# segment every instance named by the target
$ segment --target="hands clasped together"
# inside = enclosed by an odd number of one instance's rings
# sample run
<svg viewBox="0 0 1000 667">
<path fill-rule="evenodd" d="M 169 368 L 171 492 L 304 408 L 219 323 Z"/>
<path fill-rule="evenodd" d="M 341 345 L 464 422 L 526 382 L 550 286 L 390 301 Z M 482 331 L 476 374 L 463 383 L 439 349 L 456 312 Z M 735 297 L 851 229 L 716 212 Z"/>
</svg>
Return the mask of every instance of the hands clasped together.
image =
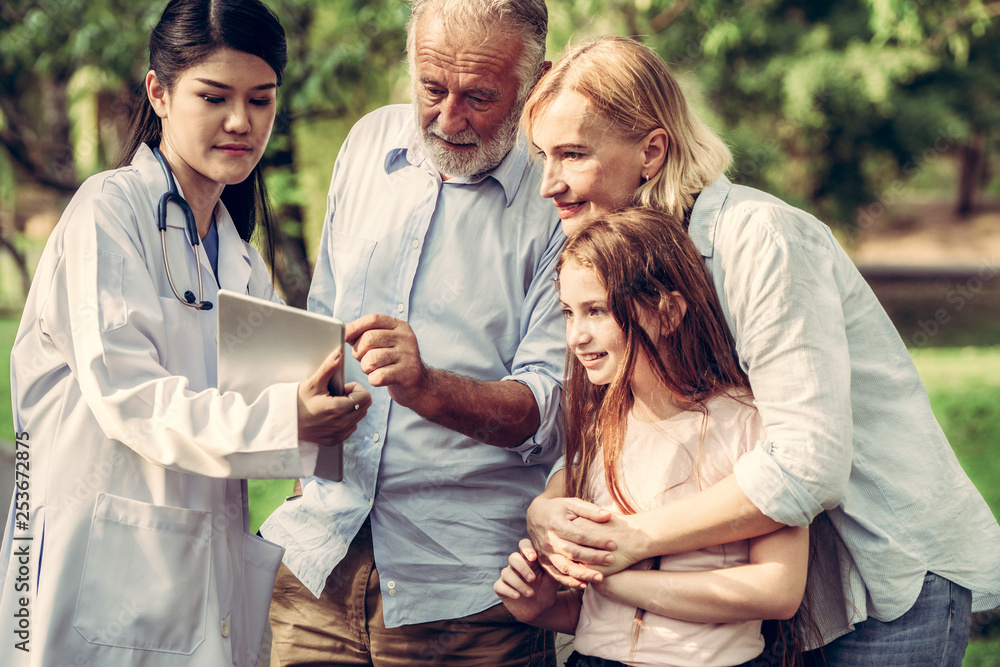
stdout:
<svg viewBox="0 0 1000 667">
<path fill-rule="evenodd" d="M 614 594 L 608 583 L 612 575 L 629 567 L 640 559 L 631 554 L 625 546 L 636 542 L 637 533 L 630 527 L 627 516 L 614 514 L 592 503 L 576 498 L 560 498 L 540 496 L 528 508 L 527 522 L 530 538 L 521 541 L 494 586 L 494 590 L 511 613 L 522 622 L 537 624 L 539 617 L 557 605 L 557 594 L 561 587 L 581 591 L 591 585 L 598 587 L 607 594 Z M 575 623 L 556 623 L 550 628 L 571 633 Z"/>
</svg>

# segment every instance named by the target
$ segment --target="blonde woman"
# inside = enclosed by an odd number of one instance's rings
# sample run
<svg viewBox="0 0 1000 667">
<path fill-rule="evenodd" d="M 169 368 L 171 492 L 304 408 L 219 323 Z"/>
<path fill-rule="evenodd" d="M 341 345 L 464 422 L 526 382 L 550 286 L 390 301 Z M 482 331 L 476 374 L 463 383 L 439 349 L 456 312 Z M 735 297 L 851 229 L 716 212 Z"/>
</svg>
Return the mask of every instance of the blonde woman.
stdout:
<svg viewBox="0 0 1000 667">
<path fill-rule="evenodd" d="M 970 611 L 1000 606 L 1000 527 L 958 463 L 930 408 L 927 396 L 902 340 L 870 289 L 824 223 L 766 193 L 731 183 L 723 174 L 732 161 L 726 145 L 697 118 L 665 64 L 651 49 L 630 39 L 608 37 L 572 48 L 538 83 L 526 105 L 522 120 L 545 169 L 540 193 L 554 202 L 568 235 L 601 213 L 632 203 L 658 209 L 682 219 L 706 263 L 765 426 L 765 439 L 738 461 L 732 474 L 703 492 L 631 516 L 612 515 L 580 499 L 562 498 L 565 482 L 560 472 L 528 510 L 529 532 L 545 569 L 565 584 L 582 587 L 650 556 L 673 554 L 762 535 L 787 525 L 804 527 L 825 510 L 833 528 L 818 539 L 821 553 L 834 562 L 821 579 L 810 574 L 809 600 L 821 637 L 806 647 L 823 645 L 827 664 L 960 665 L 968 639 Z"/>
</svg>

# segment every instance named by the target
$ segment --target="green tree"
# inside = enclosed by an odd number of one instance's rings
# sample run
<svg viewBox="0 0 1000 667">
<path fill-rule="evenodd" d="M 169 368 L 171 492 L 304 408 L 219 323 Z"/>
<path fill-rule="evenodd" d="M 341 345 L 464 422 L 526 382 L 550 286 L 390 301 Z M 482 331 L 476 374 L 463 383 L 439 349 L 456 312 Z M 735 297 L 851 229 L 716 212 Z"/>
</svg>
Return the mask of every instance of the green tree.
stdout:
<svg viewBox="0 0 1000 667">
<path fill-rule="evenodd" d="M 101 132 L 87 139 L 99 169 L 115 163 L 118 140 L 126 130 L 135 95 L 145 95 L 141 84 L 148 64 L 147 36 L 162 10 L 162 2 L 152 5 L 114 0 L 11 0 L 0 6 L 0 143 L 16 168 L 15 177 L 20 184 L 49 189 L 63 205 L 89 173 L 73 145 L 70 85 L 89 72 L 90 91 L 97 103 Z M 303 306 L 311 273 L 304 243 L 302 197 L 298 182 L 296 130 L 321 118 L 356 117 L 388 101 L 401 76 L 408 6 L 395 0 L 343 0 L 337 3 L 322 3 L 311 0 L 276 0 L 270 3 L 285 27 L 289 49 L 289 62 L 282 88 L 273 137 L 263 161 L 280 224 L 275 236 L 275 280 L 288 302 Z M 1 247 L 15 253 L 8 230 L 0 230 Z M 16 254 L 18 265 L 25 265 L 24 258 Z"/>
<path fill-rule="evenodd" d="M 148 25 L 155 17 L 147 6 L 115 0 L 97 3 L 80 0 L 9 0 L 0 6 L 0 141 L 9 162 L 16 186 L 8 189 L 16 193 L 40 191 L 39 199 L 49 199 L 60 209 L 79 184 L 70 113 L 70 84 L 74 76 L 99 57 L 104 69 L 124 75 L 132 65 L 132 58 L 143 49 L 137 35 L 147 30 L 121 31 L 121 25 Z M 8 212 L 0 210 L 0 249 L 12 255 L 26 289 L 28 278 L 28 261 L 14 242 L 15 232 L 23 222 Z M 6 209 L 18 209 L 8 201 Z M 104 94 L 105 103 L 112 98 Z"/>
<path fill-rule="evenodd" d="M 917 114 L 936 119 L 939 129 L 936 136 L 930 137 L 938 147 L 950 139 L 955 140 L 960 162 L 960 174 L 955 204 L 956 213 L 965 214 L 976 209 L 980 191 L 990 179 L 989 158 L 997 139 L 992 129 L 1000 125 L 1000 82 L 995 74 L 1000 70 L 1000 27 L 995 20 L 974 27 L 971 39 L 961 45 L 961 58 L 947 59 L 939 69 L 917 77 L 898 91 L 896 105 L 899 110 L 899 122 L 911 126 L 917 122 L 909 117 Z M 903 170 L 912 169 L 916 162 L 910 162 Z M 991 8 L 994 13 L 1000 11 L 999 3 Z"/>
<path fill-rule="evenodd" d="M 734 149 L 733 180 L 761 187 L 815 211 L 832 223 L 854 228 L 892 205 L 900 181 L 915 172 L 930 154 L 967 153 L 963 191 L 972 192 L 985 178 L 985 139 L 999 109 L 995 74 L 1000 46 L 993 17 L 1000 11 L 999 2 L 930 0 L 659 0 L 580 0 L 557 5 L 553 10 L 553 33 L 576 38 L 606 32 L 635 36 L 656 49 L 691 92 L 706 117 L 723 134 Z"/>
<path fill-rule="evenodd" d="M 270 145 L 264 161 L 281 228 L 276 240 L 276 276 L 286 301 L 304 308 L 311 276 L 309 256 L 305 241 L 305 215 L 297 152 L 296 129 L 303 125 L 306 130 L 318 119 L 347 118 L 354 119 L 388 102 L 404 70 L 402 65 L 408 7 L 397 0 L 343 0 L 338 3 L 317 3 L 310 0 L 277 0 L 271 5 L 281 19 L 288 39 L 289 61 L 280 96 L 280 107 Z M 328 169 L 332 170 L 334 156 L 330 155 Z"/>
</svg>

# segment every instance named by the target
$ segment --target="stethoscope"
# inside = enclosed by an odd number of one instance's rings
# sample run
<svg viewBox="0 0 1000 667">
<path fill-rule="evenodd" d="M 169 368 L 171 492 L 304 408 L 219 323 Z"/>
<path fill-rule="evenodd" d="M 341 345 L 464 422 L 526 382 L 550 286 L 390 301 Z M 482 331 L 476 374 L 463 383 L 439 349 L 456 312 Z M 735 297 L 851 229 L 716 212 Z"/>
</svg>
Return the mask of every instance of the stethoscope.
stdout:
<svg viewBox="0 0 1000 667">
<path fill-rule="evenodd" d="M 159 148 L 153 146 L 152 151 L 154 156 L 162 168 L 167 181 L 168 189 L 160 198 L 157 211 L 157 225 L 160 233 L 164 265 L 169 284 L 176 298 L 185 305 L 200 310 L 210 310 L 214 307 L 212 302 L 204 300 L 203 284 L 199 249 L 200 245 L 200 237 L 193 212 L 189 205 L 179 192 L 169 167 Z M 198 277 L 199 295 L 196 301 L 193 291 L 186 290 L 183 296 L 177 290 L 172 279 L 169 265 L 166 238 L 167 206 L 171 201 L 175 202 L 180 208 L 185 218 L 189 242 L 194 250 L 198 269 Z"/>
</svg>

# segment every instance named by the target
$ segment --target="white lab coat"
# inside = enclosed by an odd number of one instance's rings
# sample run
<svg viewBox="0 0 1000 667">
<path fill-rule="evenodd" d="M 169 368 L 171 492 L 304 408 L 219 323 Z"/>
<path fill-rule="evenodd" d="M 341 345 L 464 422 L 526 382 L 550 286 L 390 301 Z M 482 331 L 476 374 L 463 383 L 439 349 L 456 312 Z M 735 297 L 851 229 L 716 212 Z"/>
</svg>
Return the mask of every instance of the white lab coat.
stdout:
<svg viewBox="0 0 1000 667">
<path fill-rule="evenodd" d="M 273 385 L 252 404 L 216 390 L 217 312 L 197 311 L 178 302 L 168 284 L 154 212 L 167 181 L 149 149 L 142 146 L 130 167 L 95 175 L 80 188 L 49 239 L 33 280 L 12 353 L 15 431 L 28 433 L 30 522 L 19 527 L 12 507 L 0 552 L 0 664 L 43 666 L 255 666 L 275 576 L 283 549 L 248 533 L 245 478 L 291 478 L 312 474 L 298 448 L 296 384 Z M 242 241 L 222 203 L 216 210 L 219 235 L 219 282 L 227 289 L 277 300 L 259 253 Z M 167 238 L 172 274 L 179 291 L 197 291 L 197 270 L 202 270 L 206 299 L 216 302 L 217 285 L 204 251 L 198 268 L 177 205 L 169 205 Z M 26 606 L 30 620 L 27 653 L 16 647 L 25 635 L 17 634 Z M 30 560 L 29 595 L 23 590 L 25 561 Z"/>
</svg>

